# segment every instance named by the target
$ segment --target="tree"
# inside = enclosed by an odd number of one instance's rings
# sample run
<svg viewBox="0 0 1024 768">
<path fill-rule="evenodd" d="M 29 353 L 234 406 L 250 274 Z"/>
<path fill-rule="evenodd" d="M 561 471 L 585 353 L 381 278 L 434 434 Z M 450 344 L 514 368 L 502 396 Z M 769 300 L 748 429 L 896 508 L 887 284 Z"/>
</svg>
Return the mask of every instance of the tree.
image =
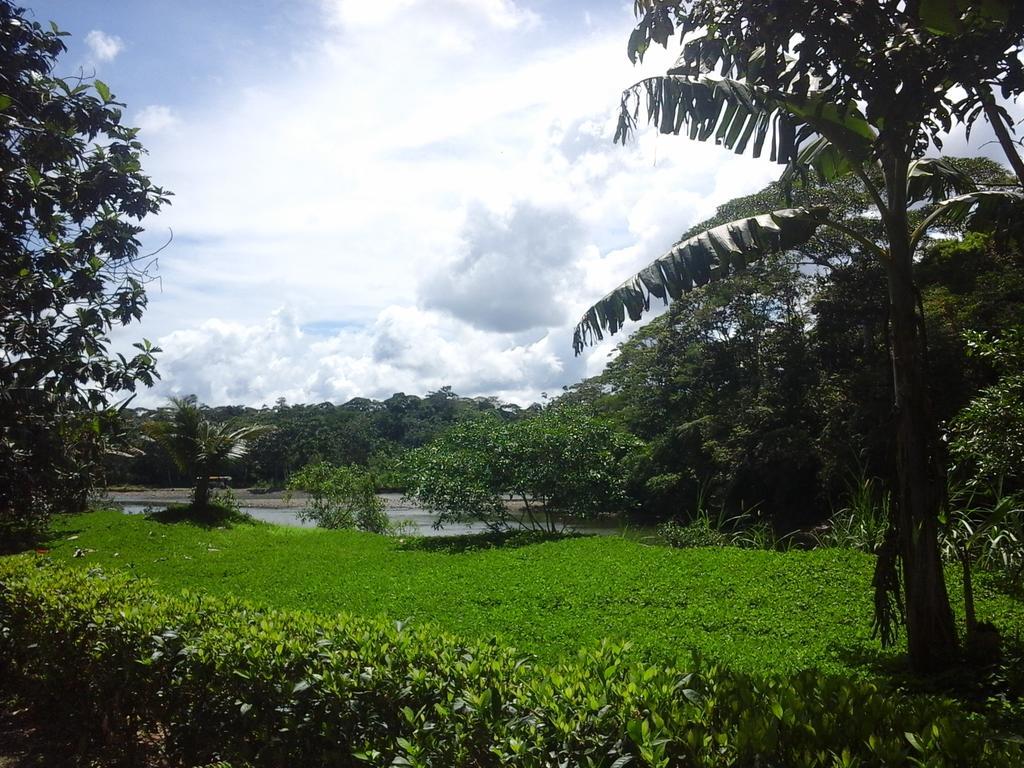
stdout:
<svg viewBox="0 0 1024 768">
<path fill-rule="evenodd" d="M 248 450 L 248 441 L 268 431 L 268 427 L 261 425 L 250 425 L 234 428 L 224 423 L 212 423 L 205 418 L 203 410 L 193 395 L 185 398 L 171 398 L 172 410 L 170 420 L 150 422 L 147 426 L 147 433 L 164 448 L 178 467 L 189 476 L 193 483 L 193 507 L 200 510 L 207 508 L 209 503 L 210 481 L 227 461 L 243 456 Z"/>
<path fill-rule="evenodd" d="M 307 507 L 298 514 L 303 520 L 312 520 L 320 527 L 334 529 L 356 529 L 384 535 L 393 529 L 385 510 L 385 503 L 376 493 L 376 482 L 371 472 L 357 465 L 336 467 L 324 462 L 317 462 L 304 467 L 289 478 L 287 486 L 289 490 L 300 490 L 309 493 Z"/>
<path fill-rule="evenodd" d="M 1024 465 L 1024 328 L 1018 327 L 1009 330 L 995 340 L 980 332 L 967 332 L 967 341 L 971 354 L 991 363 L 1000 374 L 998 381 L 980 392 L 957 416 L 952 424 L 952 454 L 967 476 L 977 481 L 1000 484 L 1007 479 L 1019 481 Z"/>
<path fill-rule="evenodd" d="M 625 490 L 630 471 L 624 459 L 638 447 L 638 440 L 600 420 L 588 416 L 577 408 L 551 408 L 532 418 L 515 422 L 504 422 L 493 415 L 460 423 L 427 445 L 409 452 L 402 461 L 408 494 L 425 507 L 438 513 L 437 528 L 452 522 L 480 522 L 495 532 L 517 527 L 556 533 L 565 523 L 559 521 L 562 516 L 583 518 L 625 511 L 630 504 Z M 517 500 L 522 512 L 514 513 L 505 500 Z"/>
<path fill-rule="evenodd" d="M 102 80 L 63 79 L 52 74 L 58 58 L 66 49 L 56 24 L 44 28 L 7 0 L 0 2 L 0 327 L 0 527 L 40 528 L 53 512 L 80 509 L 98 476 L 101 456 L 116 435 L 117 417 L 110 404 L 115 395 L 153 382 L 156 349 L 143 340 L 132 359 L 108 351 L 110 329 L 139 319 L 146 305 L 145 284 L 152 275 L 145 257 L 140 257 L 140 222 L 168 202 L 168 193 L 152 184 L 141 168 L 142 147 L 133 128 L 122 125 L 122 107 Z"/>
<path fill-rule="evenodd" d="M 881 218 L 881 238 L 866 237 L 820 207 L 788 208 L 728 223 L 679 242 L 671 250 L 589 309 L 576 328 L 573 345 L 578 353 L 605 329 L 615 334 L 627 315 L 638 320 L 654 296 L 669 301 L 700 285 L 728 276 L 769 251 L 784 251 L 806 242 L 821 226 L 848 235 L 862 253 L 884 265 L 887 287 L 889 338 L 893 372 L 896 485 L 892 539 L 876 567 L 875 624 L 884 644 L 893 642 L 898 621 L 905 623 L 910 661 L 919 672 L 944 668 L 957 656 L 958 640 L 936 540 L 945 466 L 926 387 L 923 325 L 914 278 L 914 255 L 940 219 L 999 227 L 1009 206 L 1024 203 L 1020 190 L 981 189 L 949 163 L 921 156 L 955 121 L 970 127 L 981 113 L 991 114 L 993 83 L 1009 98 L 1024 92 L 1024 71 L 1019 58 L 1024 40 L 1024 8 L 1007 0 L 883 0 L 853 4 L 847 0 L 819 0 L 810 13 L 806 4 L 741 0 L 635 0 L 638 23 L 629 40 L 629 55 L 635 62 L 654 43 L 666 46 L 678 29 L 682 43 L 679 61 L 663 76 L 649 78 L 624 91 L 616 139 L 624 142 L 636 127 L 643 95 L 649 119 L 662 130 L 760 156 L 771 134 L 770 158 L 788 166 L 782 179 L 789 184 L 813 172 L 826 179 L 852 174 L 859 179 Z M 910 224 L 912 207 L 927 201 L 937 207 L 913 229 Z"/>
</svg>

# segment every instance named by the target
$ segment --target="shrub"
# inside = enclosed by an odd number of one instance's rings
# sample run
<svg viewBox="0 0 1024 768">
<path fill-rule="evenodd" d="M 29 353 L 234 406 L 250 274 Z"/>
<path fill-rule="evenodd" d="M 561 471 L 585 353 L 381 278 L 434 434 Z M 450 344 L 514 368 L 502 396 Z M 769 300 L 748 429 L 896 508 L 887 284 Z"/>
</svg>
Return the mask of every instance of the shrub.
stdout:
<svg viewBox="0 0 1024 768">
<path fill-rule="evenodd" d="M 582 518 L 625 512 L 633 503 L 625 490 L 630 473 L 629 462 L 641 444 L 636 438 L 574 407 L 555 407 L 526 420 L 508 423 L 495 418 L 483 418 L 458 424 L 431 443 L 406 454 L 401 463 L 408 496 L 438 514 L 437 527 L 453 522 L 479 522 L 496 532 L 518 527 L 555 533 L 567 526 L 563 517 Z M 505 501 L 516 499 L 522 510 L 514 514 Z"/>
<path fill-rule="evenodd" d="M 229 527 L 235 524 L 250 524 L 256 522 L 251 515 L 241 510 L 237 497 L 231 489 L 212 493 L 206 505 L 198 507 L 195 503 L 185 504 L 170 504 L 164 509 L 154 511 L 148 506 L 148 518 L 164 523 L 189 523 L 206 527 L 219 526 Z"/>
<path fill-rule="evenodd" d="M 658 534 L 672 547 L 681 548 L 727 546 L 731 543 L 730 537 L 711 523 L 710 519 L 705 516 L 700 516 L 694 520 L 686 523 L 673 520 L 660 524 L 657 529 Z"/>
<path fill-rule="evenodd" d="M 960 563 L 966 567 L 975 567 L 996 573 L 1004 585 L 1012 589 L 1020 589 L 1024 578 L 1024 499 L 1018 494 L 1005 493 L 1000 483 L 991 488 L 973 484 L 953 486 L 949 492 L 949 507 L 947 524 L 939 537 L 942 553 L 948 561 Z"/>
<path fill-rule="evenodd" d="M 732 546 L 747 549 L 775 550 L 788 548 L 791 542 L 788 536 L 780 537 L 769 522 L 759 518 L 753 508 L 731 517 L 727 516 L 724 507 L 713 517 L 701 495 L 696 513 L 687 521 L 671 520 L 660 524 L 657 529 L 659 536 L 670 546 L 677 548 L 711 547 Z"/>
<path fill-rule="evenodd" d="M 847 505 L 834 513 L 828 523 L 827 528 L 816 536 L 819 545 L 830 547 L 859 549 L 870 554 L 877 553 L 885 541 L 889 528 L 891 516 L 891 496 L 876 479 L 867 476 L 862 472 L 850 481 Z"/>
<path fill-rule="evenodd" d="M 426 626 L 262 609 L 243 602 L 218 600 L 187 593 L 171 598 L 122 573 L 85 572 L 57 567 L 44 558 L 22 557 L 0 561 L 0 659 L 25 681 L 24 691 L 82 733 L 128 743 L 140 733 L 162 734 L 169 758 L 191 765 L 218 760 L 262 766 L 295 765 L 516 766 L 765 766 L 1021 765 L 1024 746 L 992 737 L 981 720 L 950 702 L 927 696 L 912 698 L 879 689 L 874 683 L 805 673 L 765 681 L 696 662 L 692 673 L 627 659 L 622 647 L 606 644 L 550 667 L 539 666 L 492 641 L 466 644 Z"/>
<path fill-rule="evenodd" d="M 360 466 L 335 467 L 325 461 L 308 465 L 290 477 L 287 484 L 287 489 L 306 491 L 309 495 L 307 506 L 298 514 L 301 519 L 315 521 L 319 527 L 335 529 L 358 529 L 369 532 L 384 534 L 392 531 L 392 525 L 385 511 L 385 503 L 376 493 L 376 482 L 372 474 Z"/>
</svg>

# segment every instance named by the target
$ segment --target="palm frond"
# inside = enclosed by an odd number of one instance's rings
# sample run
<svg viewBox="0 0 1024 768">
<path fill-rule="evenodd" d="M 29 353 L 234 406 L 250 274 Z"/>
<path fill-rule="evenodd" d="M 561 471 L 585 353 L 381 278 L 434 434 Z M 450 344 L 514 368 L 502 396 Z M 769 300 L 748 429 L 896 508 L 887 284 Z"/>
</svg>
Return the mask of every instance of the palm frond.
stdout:
<svg viewBox="0 0 1024 768">
<path fill-rule="evenodd" d="M 877 133 L 854 104 L 840 106 L 830 102 L 823 94 L 813 91 L 802 94 L 779 94 L 743 80 L 697 74 L 671 74 L 645 79 L 623 92 L 615 141 L 625 143 L 637 127 L 641 105 L 645 103 L 648 121 L 667 134 L 685 134 L 691 139 L 714 142 L 741 155 L 749 149 L 753 157 L 760 157 L 769 144 L 771 160 L 784 164 L 812 163 L 823 178 L 830 179 L 849 171 L 851 163 L 861 163 L 870 157 Z"/>
<path fill-rule="evenodd" d="M 935 203 L 939 203 L 954 195 L 968 194 L 977 191 L 977 187 L 972 178 L 957 168 L 947 160 L 942 158 L 922 158 L 912 162 L 909 168 L 907 189 L 909 202 L 914 203 L 925 201 Z"/>
<path fill-rule="evenodd" d="M 649 309 L 652 296 L 662 299 L 667 304 L 670 299 L 677 299 L 684 293 L 743 269 L 751 262 L 768 253 L 783 251 L 805 243 L 812 236 L 827 214 L 825 208 L 792 208 L 738 220 L 713 228 L 676 244 L 673 248 L 603 298 L 585 312 L 575 329 L 573 343 L 574 351 L 579 354 L 585 346 L 603 338 L 603 332 L 616 333 L 627 317 L 636 321 Z"/>
</svg>

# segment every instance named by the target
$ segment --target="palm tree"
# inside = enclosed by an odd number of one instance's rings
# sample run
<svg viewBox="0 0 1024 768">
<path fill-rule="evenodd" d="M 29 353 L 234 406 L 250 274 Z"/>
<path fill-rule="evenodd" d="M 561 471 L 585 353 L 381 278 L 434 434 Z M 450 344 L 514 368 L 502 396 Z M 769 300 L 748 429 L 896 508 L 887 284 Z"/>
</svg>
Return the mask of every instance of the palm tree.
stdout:
<svg viewBox="0 0 1024 768">
<path fill-rule="evenodd" d="M 224 424 L 213 424 L 205 418 L 195 396 L 189 396 L 184 398 L 170 398 L 173 411 L 170 421 L 149 422 L 146 430 L 169 454 L 177 467 L 193 479 L 193 504 L 196 509 L 205 509 L 209 502 L 210 480 L 229 459 L 239 458 L 247 453 L 249 440 L 269 431 L 270 427 L 263 425 L 251 425 L 233 429 Z"/>
<path fill-rule="evenodd" d="M 992 87 L 999 86 L 1007 97 L 1024 93 L 1024 70 L 1018 57 L 1024 41 L 1024 7 L 1008 0 L 818 0 L 814 4 L 757 0 L 635 0 L 639 22 L 629 40 L 629 56 L 636 62 L 653 42 L 666 46 L 678 30 L 683 44 L 678 61 L 664 76 L 647 78 L 624 91 L 616 140 L 624 142 L 636 128 L 641 104 L 662 133 L 680 133 L 758 158 L 769 144 L 771 159 L 787 165 L 782 179 L 789 185 L 813 172 L 826 181 L 855 173 L 876 209 L 884 236 L 874 240 L 821 208 L 802 207 L 779 210 L 725 224 L 686 239 L 589 308 L 574 329 L 575 352 L 649 310 L 652 295 L 666 302 L 710 281 L 724 278 L 766 253 L 802 246 L 823 226 L 837 231 L 884 265 L 888 279 L 890 344 L 893 367 L 896 493 L 889 546 L 878 562 L 875 578 L 875 625 L 885 645 L 893 642 L 898 624 L 904 623 L 913 667 L 924 672 L 948 666 L 958 653 L 958 639 L 942 571 L 937 534 L 945 467 L 928 399 L 922 317 L 913 275 L 914 255 L 939 221 L 998 227 L 1006 207 L 1024 205 L 1020 189 L 982 189 L 948 162 L 922 157 L 925 149 L 956 121 L 969 127 L 981 113 L 996 118 L 1005 134 L 1007 117 L 993 106 Z M 915 208 L 929 203 L 928 213 L 915 222 Z"/>
</svg>

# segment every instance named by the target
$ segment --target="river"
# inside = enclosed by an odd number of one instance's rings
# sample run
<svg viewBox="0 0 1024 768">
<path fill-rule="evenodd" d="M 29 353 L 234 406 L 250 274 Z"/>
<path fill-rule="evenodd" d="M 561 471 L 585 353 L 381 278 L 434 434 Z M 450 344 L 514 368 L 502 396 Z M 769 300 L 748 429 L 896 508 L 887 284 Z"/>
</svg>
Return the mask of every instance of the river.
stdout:
<svg viewBox="0 0 1024 768">
<path fill-rule="evenodd" d="M 480 524 L 452 523 L 439 530 L 433 526 L 436 516 L 397 493 L 378 494 L 384 502 L 387 515 L 395 524 L 409 526 L 411 535 L 430 536 L 450 536 L 486 532 L 486 528 Z M 260 494 L 243 489 L 235 492 L 241 511 L 259 520 L 278 525 L 305 527 L 315 527 L 315 523 L 301 520 L 298 514 L 305 502 L 304 494 L 296 494 L 290 498 L 280 493 Z M 140 491 L 121 491 L 108 493 L 108 500 L 128 514 L 139 514 L 164 508 L 171 503 L 187 503 L 188 489 L 157 489 Z M 565 519 L 560 522 L 575 532 L 593 535 L 619 535 L 624 531 L 619 519 L 605 518 L 596 520 L 583 520 Z"/>
</svg>

